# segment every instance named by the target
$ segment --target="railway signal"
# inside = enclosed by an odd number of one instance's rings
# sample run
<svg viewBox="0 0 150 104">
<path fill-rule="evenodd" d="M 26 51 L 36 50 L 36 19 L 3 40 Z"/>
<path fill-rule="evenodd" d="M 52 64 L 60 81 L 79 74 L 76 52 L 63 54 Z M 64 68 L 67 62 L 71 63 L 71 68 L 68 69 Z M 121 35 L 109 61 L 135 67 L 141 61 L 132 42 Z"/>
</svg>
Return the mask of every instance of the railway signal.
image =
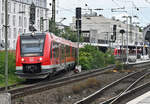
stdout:
<svg viewBox="0 0 150 104">
<path fill-rule="evenodd" d="M 81 7 L 77 7 L 76 10 L 76 26 L 77 32 L 78 42 L 77 55 L 77 67 L 76 65 L 75 70 L 78 70 L 80 73 L 81 69 L 81 66 L 79 64 L 79 41 L 81 33 Z"/>
<path fill-rule="evenodd" d="M 43 31 L 44 23 L 43 24 L 44 20 L 42 16 L 40 19 L 40 31 Z"/>
<path fill-rule="evenodd" d="M 35 24 L 35 19 L 36 9 L 35 11 L 36 7 L 34 3 L 32 3 L 30 7 L 30 19 L 29 20 L 30 24 L 33 24 L 31 25 Z"/>
</svg>

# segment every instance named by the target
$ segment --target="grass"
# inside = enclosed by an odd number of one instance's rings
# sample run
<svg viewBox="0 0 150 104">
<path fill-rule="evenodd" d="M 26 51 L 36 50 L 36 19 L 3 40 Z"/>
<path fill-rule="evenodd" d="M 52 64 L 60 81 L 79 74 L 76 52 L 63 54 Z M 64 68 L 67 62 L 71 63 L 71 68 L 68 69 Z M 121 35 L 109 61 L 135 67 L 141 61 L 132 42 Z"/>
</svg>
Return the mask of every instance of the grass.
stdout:
<svg viewBox="0 0 150 104">
<path fill-rule="evenodd" d="M 100 86 L 101 83 L 95 78 L 88 78 L 86 81 L 76 84 L 73 86 L 72 87 L 72 92 L 75 94 L 81 93 L 84 89 L 91 88 L 101 87 Z"/>
<path fill-rule="evenodd" d="M 23 81 L 23 79 L 19 79 L 15 74 L 9 74 L 8 77 L 8 85 L 12 85 Z M 0 75 L 0 87 L 4 87 L 5 85 L 5 76 L 1 74 Z"/>
</svg>

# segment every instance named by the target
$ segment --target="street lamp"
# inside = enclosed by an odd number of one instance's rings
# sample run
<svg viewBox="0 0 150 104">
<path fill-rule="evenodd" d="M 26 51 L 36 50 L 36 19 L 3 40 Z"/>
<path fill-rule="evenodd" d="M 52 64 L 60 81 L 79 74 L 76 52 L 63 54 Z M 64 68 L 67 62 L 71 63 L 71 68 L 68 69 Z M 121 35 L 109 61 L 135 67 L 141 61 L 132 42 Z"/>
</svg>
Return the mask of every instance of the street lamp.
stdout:
<svg viewBox="0 0 150 104">
<path fill-rule="evenodd" d="M 125 30 L 121 29 L 120 32 L 122 35 L 122 50 L 121 48 L 122 52 L 121 50 L 122 61 L 123 63 L 123 35 L 125 32 Z"/>
<path fill-rule="evenodd" d="M 137 36 L 138 32 L 138 27 L 136 26 L 140 23 L 138 22 L 133 22 L 133 24 L 135 24 L 137 29 L 136 34 L 136 42 L 135 40 L 136 46 L 136 61 L 137 59 L 137 46 L 138 40 Z"/>
<path fill-rule="evenodd" d="M 127 46 L 126 53 L 127 57 L 126 55 L 127 59 L 126 62 L 128 65 L 128 20 L 129 16 L 123 16 L 123 18 L 126 18 L 127 24 L 127 31 L 126 29 L 127 33 L 126 31 L 127 37 Z"/>
</svg>

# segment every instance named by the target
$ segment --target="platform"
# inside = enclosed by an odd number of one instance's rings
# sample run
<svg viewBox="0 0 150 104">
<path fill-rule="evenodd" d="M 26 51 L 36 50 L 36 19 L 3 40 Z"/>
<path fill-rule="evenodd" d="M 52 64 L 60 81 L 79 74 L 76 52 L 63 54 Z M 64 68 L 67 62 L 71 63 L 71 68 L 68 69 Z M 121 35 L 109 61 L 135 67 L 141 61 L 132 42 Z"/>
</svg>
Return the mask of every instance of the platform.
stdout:
<svg viewBox="0 0 150 104">
<path fill-rule="evenodd" d="M 128 64 L 132 64 L 130 65 L 134 64 L 138 64 L 143 63 L 150 62 L 150 59 L 143 60 L 139 59 L 138 58 L 136 62 L 129 62 Z M 127 63 L 126 63 L 126 64 L 127 64 Z"/>
<path fill-rule="evenodd" d="M 125 104 L 150 104 L 150 91 L 148 91 L 148 92 L 134 99 L 127 103 Z"/>
<path fill-rule="evenodd" d="M 11 104 L 11 97 L 10 93 L 4 93 L 0 94 L 0 104 Z"/>
</svg>

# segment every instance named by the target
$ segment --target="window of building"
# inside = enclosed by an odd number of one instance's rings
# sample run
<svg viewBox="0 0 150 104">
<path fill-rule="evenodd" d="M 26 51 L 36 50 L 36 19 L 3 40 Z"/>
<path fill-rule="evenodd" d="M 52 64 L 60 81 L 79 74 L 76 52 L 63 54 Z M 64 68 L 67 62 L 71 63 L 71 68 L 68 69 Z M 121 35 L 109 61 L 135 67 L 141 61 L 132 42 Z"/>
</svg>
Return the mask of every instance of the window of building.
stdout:
<svg viewBox="0 0 150 104">
<path fill-rule="evenodd" d="M 5 9 L 5 4 L 4 0 L 2 0 L 2 11 L 6 10 Z"/>
<path fill-rule="evenodd" d="M 43 10 L 41 8 L 40 13 L 40 17 L 43 17 Z"/>
<path fill-rule="evenodd" d="M 25 14 L 26 12 L 26 5 L 24 5 L 24 10 L 23 10 Z"/>
<path fill-rule="evenodd" d="M 14 14 L 13 17 L 13 26 L 17 25 L 15 24 L 16 20 L 16 16 Z"/>
<path fill-rule="evenodd" d="M 24 28 L 27 28 L 27 19 L 28 18 L 24 17 Z"/>
<path fill-rule="evenodd" d="M 18 34 L 22 33 L 22 29 L 20 27 L 18 33 Z"/>
<path fill-rule="evenodd" d="M 11 2 L 8 2 L 8 13 L 11 13 Z"/>
<path fill-rule="evenodd" d="M 8 14 L 8 25 L 10 25 L 10 14 Z"/>
<path fill-rule="evenodd" d="M 11 28 L 8 28 L 8 38 L 11 39 Z"/>
<path fill-rule="evenodd" d="M 14 5 L 13 12 L 16 13 L 16 2 L 14 2 Z"/>
<path fill-rule="evenodd" d="M 24 33 L 26 33 L 26 29 L 24 29 Z"/>
<path fill-rule="evenodd" d="M 39 17 L 39 9 L 37 9 L 37 17 Z"/>
<path fill-rule="evenodd" d="M 40 29 L 40 20 L 37 21 L 38 29 Z"/>
<path fill-rule="evenodd" d="M 16 43 L 14 39 L 13 41 L 13 46 L 14 50 L 16 46 Z"/>
<path fill-rule="evenodd" d="M 0 39 L 0 41 L 2 37 L 1 36 L 2 36 L 1 33 L 2 29 L 0 29 Z"/>
<path fill-rule="evenodd" d="M 23 25 L 22 24 L 22 19 L 20 15 L 19 17 L 19 26 Z"/>
<path fill-rule="evenodd" d="M 39 0 L 36 0 L 36 5 L 39 6 Z"/>
<path fill-rule="evenodd" d="M 8 48 L 10 48 L 10 40 L 8 40 Z"/>
<path fill-rule="evenodd" d="M 5 30 L 4 26 L 3 28 L 2 26 L 2 38 L 4 38 Z"/>
<path fill-rule="evenodd" d="M 1 18 L 1 24 L 4 24 L 4 13 L 2 13 Z"/>
<path fill-rule="evenodd" d="M 14 28 L 13 30 L 13 34 L 14 40 L 16 38 L 17 34 L 16 28 Z"/>
<path fill-rule="evenodd" d="M 19 4 L 19 11 L 22 11 L 21 4 Z"/>
</svg>

